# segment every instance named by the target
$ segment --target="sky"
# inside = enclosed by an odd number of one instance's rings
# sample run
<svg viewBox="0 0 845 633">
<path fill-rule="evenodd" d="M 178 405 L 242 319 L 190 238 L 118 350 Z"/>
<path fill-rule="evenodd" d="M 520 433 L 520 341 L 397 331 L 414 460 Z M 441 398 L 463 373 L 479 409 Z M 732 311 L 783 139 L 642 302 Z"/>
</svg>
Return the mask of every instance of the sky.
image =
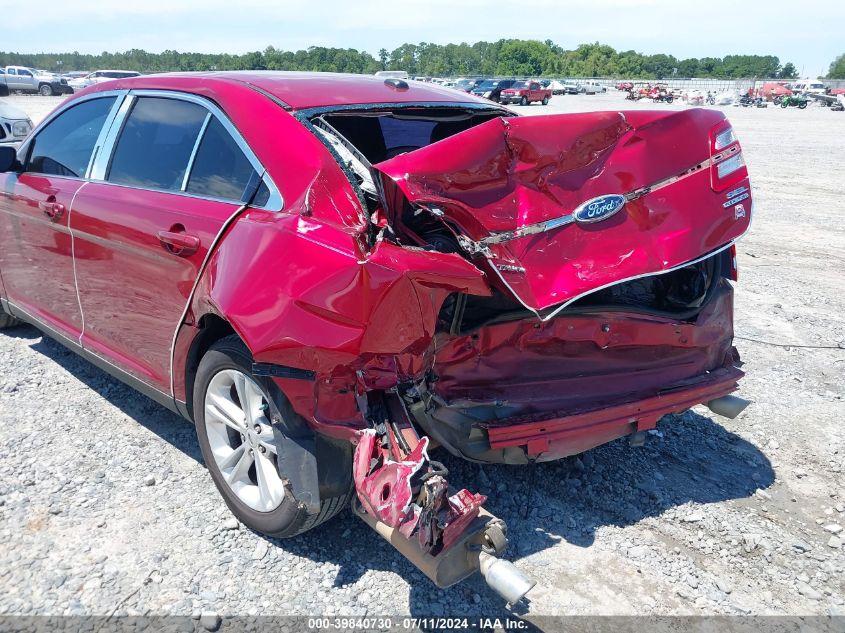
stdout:
<svg viewBox="0 0 845 633">
<path fill-rule="evenodd" d="M 497 40 L 503 38 L 550 39 L 568 50 L 582 43 L 599 41 L 620 50 L 633 49 L 646 54 L 665 53 L 679 57 L 722 57 L 729 54 L 772 54 L 794 63 L 803 78 L 824 75 L 835 57 L 845 52 L 845 2 L 839 0 L 604 0 L 229 0 L 35 0 L 26 3 L 25 19 L 15 19 L 0 30 L 0 51 L 101 53 L 140 48 L 156 53 L 169 48 L 181 51 L 242 53 L 272 46 L 286 51 L 317 46 L 353 48 L 377 55 L 379 48 L 393 49 L 404 43 L 432 42 L 438 44 Z M 8 15 L 21 0 L 0 0 L 0 15 Z"/>
</svg>

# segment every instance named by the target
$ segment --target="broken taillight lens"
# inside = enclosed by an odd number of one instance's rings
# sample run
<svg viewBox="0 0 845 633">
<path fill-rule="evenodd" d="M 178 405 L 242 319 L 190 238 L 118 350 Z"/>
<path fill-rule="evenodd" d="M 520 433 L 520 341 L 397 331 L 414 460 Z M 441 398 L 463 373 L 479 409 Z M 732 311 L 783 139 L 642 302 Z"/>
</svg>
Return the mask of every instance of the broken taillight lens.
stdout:
<svg viewBox="0 0 845 633">
<path fill-rule="evenodd" d="M 710 132 L 711 176 L 711 186 L 714 191 L 721 191 L 748 177 L 748 174 L 739 142 L 729 122 L 725 120 L 713 127 Z"/>
</svg>

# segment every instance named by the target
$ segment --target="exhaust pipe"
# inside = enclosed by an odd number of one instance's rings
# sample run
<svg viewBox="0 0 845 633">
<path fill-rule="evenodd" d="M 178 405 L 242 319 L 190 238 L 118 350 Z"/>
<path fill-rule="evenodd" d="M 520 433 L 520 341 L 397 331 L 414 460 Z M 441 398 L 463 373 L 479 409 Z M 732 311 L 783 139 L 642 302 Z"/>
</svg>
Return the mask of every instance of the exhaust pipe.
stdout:
<svg viewBox="0 0 845 633">
<path fill-rule="evenodd" d="M 510 604 L 514 604 L 520 601 L 530 589 L 536 585 L 536 581 L 532 580 L 518 569 L 512 562 L 500 559 L 483 551 L 479 555 L 479 570 L 488 585 Z"/>
<path fill-rule="evenodd" d="M 706 402 L 706 406 L 713 412 L 724 417 L 731 419 L 735 419 L 745 408 L 751 404 L 751 401 L 732 395 L 727 395 L 716 399 Z"/>
<path fill-rule="evenodd" d="M 409 539 L 397 529 L 389 526 L 366 512 L 357 500 L 353 500 L 352 511 L 402 554 L 440 588 L 449 587 L 477 572 L 481 573 L 490 587 L 511 604 L 519 602 L 536 583 L 520 571 L 510 562 L 483 551 L 483 547 L 489 547 L 491 540 L 487 535 L 487 528 L 499 520 L 482 508 L 474 522 L 469 525 L 460 539 L 444 551 L 434 556 L 421 551 L 416 539 Z"/>
</svg>

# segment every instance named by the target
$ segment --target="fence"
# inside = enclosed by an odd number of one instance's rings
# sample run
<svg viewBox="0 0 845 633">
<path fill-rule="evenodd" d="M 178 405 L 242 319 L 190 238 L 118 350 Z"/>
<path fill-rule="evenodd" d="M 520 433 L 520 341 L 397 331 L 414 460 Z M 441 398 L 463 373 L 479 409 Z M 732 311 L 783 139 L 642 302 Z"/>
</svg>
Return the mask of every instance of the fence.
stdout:
<svg viewBox="0 0 845 633">
<path fill-rule="evenodd" d="M 716 93 L 732 90 L 744 92 L 751 88 L 761 88 L 766 82 L 794 82 L 799 80 L 769 79 L 761 78 L 716 79 L 704 78 L 670 78 L 659 80 L 635 80 L 623 78 L 589 78 L 611 88 L 622 82 L 629 81 L 636 83 L 664 83 L 680 91 L 693 90 L 710 91 Z M 819 80 L 831 89 L 840 88 L 845 88 L 845 80 L 824 80 Z M 571 78 L 576 82 L 586 80 L 583 78 Z"/>
</svg>

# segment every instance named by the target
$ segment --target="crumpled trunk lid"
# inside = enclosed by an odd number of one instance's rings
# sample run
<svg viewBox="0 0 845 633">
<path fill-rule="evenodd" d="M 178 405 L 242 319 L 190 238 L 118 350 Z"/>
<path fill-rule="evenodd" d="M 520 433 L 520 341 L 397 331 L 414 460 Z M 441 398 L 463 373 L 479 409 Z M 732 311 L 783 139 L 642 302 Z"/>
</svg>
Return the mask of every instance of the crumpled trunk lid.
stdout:
<svg viewBox="0 0 845 633">
<path fill-rule="evenodd" d="M 546 319 L 579 297 L 612 284 L 681 267 L 729 246 L 745 232 L 750 224 L 751 201 L 747 173 L 735 137 L 725 148 L 714 142 L 718 134 L 730 128 L 721 112 L 701 108 L 675 112 L 603 112 L 494 119 L 426 147 L 390 159 L 373 166 L 381 173 L 391 222 L 401 230 L 404 202 L 439 217 L 495 285 Z M 723 177 L 719 162 L 738 159 L 740 166 Z"/>
</svg>

